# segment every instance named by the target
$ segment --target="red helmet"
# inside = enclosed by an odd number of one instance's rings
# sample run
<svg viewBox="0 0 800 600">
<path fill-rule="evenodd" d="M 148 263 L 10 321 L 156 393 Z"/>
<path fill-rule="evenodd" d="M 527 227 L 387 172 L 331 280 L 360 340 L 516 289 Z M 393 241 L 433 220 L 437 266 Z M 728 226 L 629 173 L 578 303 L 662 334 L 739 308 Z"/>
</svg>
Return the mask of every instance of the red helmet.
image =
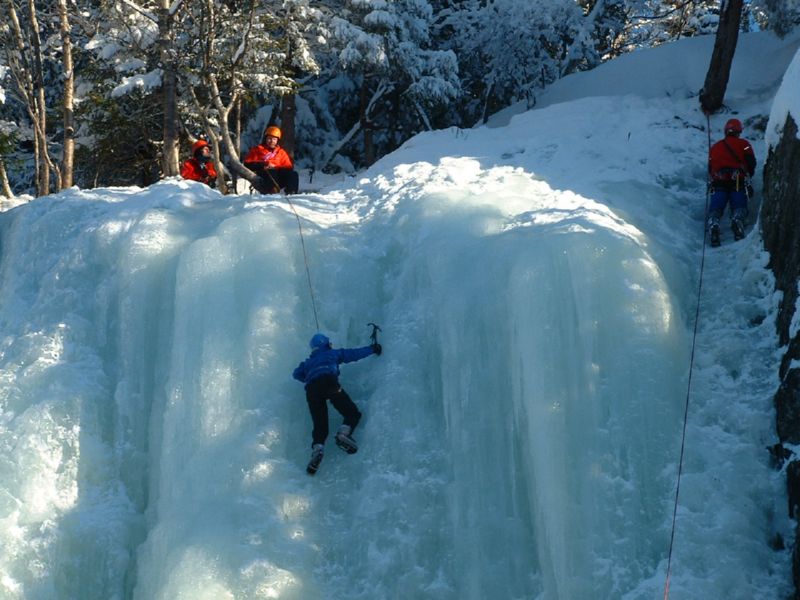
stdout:
<svg viewBox="0 0 800 600">
<path fill-rule="evenodd" d="M 204 147 L 210 146 L 209 145 L 207 141 L 202 139 L 197 140 L 192 146 L 192 153 L 195 154 Z"/>
<path fill-rule="evenodd" d="M 729 119 L 726 123 L 724 129 L 725 134 L 727 135 L 732 133 L 736 134 L 740 134 L 743 130 L 742 124 L 740 120 L 733 118 L 735 119 Z"/>
</svg>

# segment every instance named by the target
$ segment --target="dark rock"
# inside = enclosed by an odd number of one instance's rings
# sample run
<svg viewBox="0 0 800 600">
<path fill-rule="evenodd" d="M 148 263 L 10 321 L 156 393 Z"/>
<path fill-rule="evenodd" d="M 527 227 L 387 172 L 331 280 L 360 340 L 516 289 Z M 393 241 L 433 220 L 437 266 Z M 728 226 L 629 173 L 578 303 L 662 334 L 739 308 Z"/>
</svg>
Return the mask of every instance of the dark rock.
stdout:
<svg viewBox="0 0 800 600">
<path fill-rule="evenodd" d="M 800 334 L 792 337 L 790 329 L 798 297 L 797 283 L 800 276 L 800 142 L 797 123 L 788 115 L 779 143 L 770 150 L 764 170 L 764 190 L 760 216 L 761 229 L 765 247 L 770 255 L 770 265 L 776 280 L 776 289 L 783 293 L 776 322 L 780 345 L 786 348 L 779 370 L 781 384 L 775 396 L 776 428 L 781 442 L 800 443 L 800 369 L 791 367 L 794 360 L 800 359 Z M 797 520 L 800 503 L 800 461 L 793 461 L 786 467 L 789 517 Z M 794 589 L 794 598 L 800 600 L 800 544 L 795 542 L 792 553 Z M 800 527 L 796 527 L 796 539 L 800 541 Z"/>
<path fill-rule="evenodd" d="M 794 444 L 800 443 L 800 369 L 794 368 L 786 374 L 774 397 L 774 402 L 776 410 L 776 429 L 781 443 L 786 442 Z"/>
<path fill-rule="evenodd" d="M 777 287 L 783 294 L 776 325 L 781 346 L 790 344 L 789 329 L 798 295 L 797 282 L 800 272 L 800 141 L 797 137 L 797 125 L 789 114 L 785 124 L 782 137 L 777 146 L 771 149 L 764 170 L 764 190 L 760 216 L 761 228 L 765 247 L 770 255 L 770 267 L 775 274 Z M 782 360 L 781 379 L 793 358 L 800 358 L 800 342 L 795 342 Z"/>
</svg>

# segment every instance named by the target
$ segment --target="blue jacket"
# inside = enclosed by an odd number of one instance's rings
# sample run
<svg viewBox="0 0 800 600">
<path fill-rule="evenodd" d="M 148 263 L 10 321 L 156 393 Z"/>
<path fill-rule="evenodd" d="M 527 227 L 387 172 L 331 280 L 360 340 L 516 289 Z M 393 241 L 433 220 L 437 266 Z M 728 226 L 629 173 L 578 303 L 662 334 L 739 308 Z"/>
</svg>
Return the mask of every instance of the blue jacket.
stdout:
<svg viewBox="0 0 800 600">
<path fill-rule="evenodd" d="M 374 353 L 373 346 L 364 346 L 366 347 L 348 349 L 342 348 L 335 349 L 327 347 L 323 347 L 313 350 L 310 356 L 298 365 L 293 372 L 293 378 L 306 384 L 322 376 L 330 374 L 338 376 L 340 372 L 338 364 L 358 361 Z"/>
</svg>

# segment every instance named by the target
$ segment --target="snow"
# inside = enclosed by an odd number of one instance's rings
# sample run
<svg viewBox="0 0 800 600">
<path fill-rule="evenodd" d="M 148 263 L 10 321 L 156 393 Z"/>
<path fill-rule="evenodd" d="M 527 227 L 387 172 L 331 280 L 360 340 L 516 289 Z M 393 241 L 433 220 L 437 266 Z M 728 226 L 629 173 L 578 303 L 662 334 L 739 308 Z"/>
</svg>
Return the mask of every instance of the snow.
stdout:
<svg viewBox="0 0 800 600">
<path fill-rule="evenodd" d="M 479 129 L 424 132 L 360 175 L 315 192 L 291 196 L 223 196 L 200 184 L 171 178 L 148 188 L 71 189 L 0 214 L 0 546 L 0 596 L 7 598 L 162 599 L 185 598 L 420 598 L 643 599 L 663 596 L 687 402 L 688 414 L 670 574 L 670 597 L 781 600 L 791 594 L 791 555 L 793 532 L 786 511 L 784 474 L 771 467 L 766 447 L 776 443 L 773 404 L 780 355 L 774 324 L 778 301 L 752 209 L 747 238 L 735 244 L 726 230 L 721 248 L 703 248 L 707 129 L 696 98 L 714 39 L 683 41 L 627 57 L 623 79 L 615 62 L 555 84 L 530 112 L 512 108 Z M 330 447 L 316 477 L 306 476 L 311 426 L 301 387 L 290 378 L 316 328 L 315 315 L 337 347 L 368 344 L 369 322 L 380 323 L 384 355 L 343 366 L 342 383 L 364 413 L 354 457 Z M 726 113 L 710 119 L 714 139 L 731 113 L 750 124 L 770 113 L 773 98 L 791 97 L 797 81 L 784 76 L 800 42 L 763 33 L 741 37 Z M 745 130 L 762 166 L 767 149 L 759 129 Z M 762 58 L 747 71 L 739 59 L 755 53 Z"/>
<path fill-rule="evenodd" d="M 85 44 L 84 49 L 91 51 L 95 51 L 99 59 L 108 59 L 112 57 L 121 50 L 121 46 L 104 35 L 100 34 L 96 34 Z"/>
<path fill-rule="evenodd" d="M 119 97 L 137 90 L 146 90 L 161 87 L 163 71 L 159 68 L 144 74 L 131 76 L 122 78 L 122 82 L 111 91 L 111 96 L 115 98 Z M 122 68 L 128 68 L 129 64 Z"/>
<path fill-rule="evenodd" d="M 780 142 L 787 116 L 791 115 L 795 123 L 800 124 L 800 53 L 797 53 L 783 76 L 783 82 L 774 100 L 767 129 L 766 141 L 769 148 L 775 147 Z"/>
<path fill-rule="evenodd" d="M 9 69 L 1 64 L 0 67 L 0 84 L 2 83 Z M 4 88 L 2 84 L 0 87 L 0 104 L 5 103 L 5 95 L 6 93 Z"/>
</svg>

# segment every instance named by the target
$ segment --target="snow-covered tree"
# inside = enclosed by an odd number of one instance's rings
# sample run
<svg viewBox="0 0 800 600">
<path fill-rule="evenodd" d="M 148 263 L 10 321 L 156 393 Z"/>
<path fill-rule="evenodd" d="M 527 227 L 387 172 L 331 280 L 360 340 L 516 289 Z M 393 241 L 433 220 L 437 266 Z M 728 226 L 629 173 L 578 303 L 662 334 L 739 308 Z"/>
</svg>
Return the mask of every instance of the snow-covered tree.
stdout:
<svg viewBox="0 0 800 600">
<path fill-rule="evenodd" d="M 590 68 L 597 64 L 597 60 L 610 60 L 623 52 L 624 37 L 628 21 L 628 16 L 625 0 L 578 0 L 578 4 L 583 11 L 585 16 L 583 26 L 584 33 L 582 37 L 586 40 L 588 35 L 589 43 L 583 40 L 584 45 L 593 49 L 583 60 L 578 63 L 582 68 Z"/>
<path fill-rule="evenodd" d="M 177 175 L 179 170 L 179 138 L 180 124 L 177 93 L 177 83 L 180 57 L 182 56 L 182 48 L 175 36 L 175 31 L 183 17 L 183 8 L 186 3 L 182 0 L 123 0 L 113 5 L 119 20 L 129 33 L 127 37 L 135 46 L 147 52 L 148 58 L 147 62 L 152 64 L 149 73 L 152 85 L 160 86 L 163 118 L 162 170 L 166 176 Z"/>
<path fill-rule="evenodd" d="M 451 51 L 434 49 L 430 34 L 433 12 L 428 0 L 346 0 L 339 14 L 329 22 L 331 44 L 335 52 L 335 73 L 347 76 L 333 83 L 358 110 L 342 114 L 340 120 L 350 123 L 350 128 L 333 148 L 324 162 L 328 163 L 357 133 L 362 132 L 362 157 L 365 164 L 373 162 L 378 154 L 391 150 L 408 137 L 407 133 L 432 128 L 431 114 L 440 106 L 457 97 L 459 90 L 456 59 Z"/>
<path fill-rule="evenodd" d="M 252 181 L 255 176 L 240 163 L 239 119 L 236 115 L 243 102 L 256 103 L 267 97 L 277 102 L 282 98 L 293 98 L 299 84 L 297 79 L 319 71 L 308 36 L 317 16 L 305 0 L 276 3 L 246 3 L 243 7 L 205 0 L 190 6 L 183 34 L 195 42 L 187 44 L 183 59 L 185 66 L 183 83 L 194 103 L 192 119 L 196 117 L 211 142 L 216 156 L 220 156 L 219 142 L 223 143 L 227 158 L 236 173 Z M 283 114 L 284 144 L 292 141 L 291 110 L 285 109 L 293 102 L 285 102 Z M 230 36 L 231 31 L 239 32 L 237 36 Z"/>
<path fill-rule="evenodd" d="M 779 36 L 783 36 L 800 24 L 800 0 L 750 0 L 750 6 L 751 14 L 762 29 L 770 29 L 776 32 Z"/>
<path fill-rule="evenodd" d="M 167 6 L 165 0 L 124 0 L 110 4 L 108 25 L 95 37 L 90 47 L 117 72 L 117 83 L 110 95 L 118 100 L 131 93 L 159 98 L 163 113 L 163 174 L 177 170 L 177 141 L 182 137 L 193 139 L 201 133 L 209 138 L 218 161 L 225 157 L 240 174 L 248 176 L 239 160 L 240 148 L 237 123 L 242 109 L 270 98 L 274 100 L 293 93 L 299 87 L 296 78 L 316 72 L 317 68 L 310 42 L 315 13 L 308 0 L 252 1 L 242 3 L 219 0 L 176 1 Z"/>
<path fill-rule="evenodd" d="M 447 45 L 459 55 L 462 84 L 469 92 L 462 112 L 470 124 L 513 102 L 524 99 L 533 104 L 536 90 L 569 72 L 593 66 L 600 62 L 600 53 L 593 39 L 599 29 L 611 30 L 602 21 L 611 13 L 614 3 L 599 1 L 587 6 L 588 16 L 574 0 L 552 0 L 547 3 L 517 2 L 513 0 L 462 0 L 443 10 L 439 26 Z M 610 45 L 607 40 L 601 45 L 605 49 Z"/>
<path fill-rule="evenodd" d="M 164 99 L 165 91 L 162 87 L 163 72 L 160 54 L 158 16 L 154 10 L 146 10 L 145 5 L 124 1 L 101 2 L 93 15 L 95 27 L 84 48 L 94 59 L 81 66 L 81 73 L 86 80 L 85 100 L 78 108 L 82 122 L 78 132 L 94 149 L 90 163 L 82 169 L 81 177 L 91 185 L 124 184 L 147 185 L 156 181 L 164 171 L 164 140 L 172 134 L 165 134 L 165 123 L 172 121 L 164 115 L 171 102 Z"/>
<path fill-rule="evenodd" d="M 260 135 L 268 121 L 281 125 L 284 144 L 300 162 L 320 167 L 331 162 L 348 169 L 370 163 L 422 129 L 454 125 L 470 126 L 514 101 L 524 100 L 533 106 L 539 89 L 568 73 L 588 69 L 632 49 L 716 31 L 722 7 L 732 0 L 275 0 L 0 0 L 8 19 L 0 20 L 0 68 L 6 75 L 0 86 L 0 122 L 15 125 L 2 140 L 11 187 L 45 193 L 69 184 L 73 171 L 77 185 L 149 183 L 177 171 L 181 143 L 205 136 L 215 150 L 215 158 L 243 177 L 249 177 L 238 158 Z M 740 28 L 746 29 L 749 23 L 784 34 L 800 23 L 800 0 L 748 0 Z M 73 139 L 75 143 L 75 166 L 71 166 Z"/>
<path fill-rule="evenodd" d="M 35 171 L 36 190 L 38 195 L 44 195 L 50 193 L 50 175 L 57 171 L 51 159 L 48 146 L 47 127 L 47 109 L 45 85 L 45 63 L 39 21 L 39 13 L 33 1 L 19 2 L 12 0 L 6 0 L 7 18 L 0 30 L 2 41 L 0 45 L 4 54 L 3 59 L 12 74 L 15 94 L 26 111 L 34 141 Z"/>
<path fill-rule="evenodd" d="M 76 74 L 76 55 L 80 67 L 80 52 L 74 52 L 74 40 L 82 41 L 83 27 L 75 27 L 75 22 L 89 22 L 84 18 L 90 11 L 89 0 L 3 0 L 4 13 L 9 17 L 0 22 L 0 62 L 9 73 L 8 104 L 0 108 L 0 118 L 17 118 L 19 126 L 20 139 L 30 138 L 33 142 L 31 171 L 35 177 L 25 187 L 33 184 L 40 195 L 72 185 L 75 129 L 74 114 Z M 53 118 L 60 107 L 61 119 Z"/>
<path fill-rule="evenodd" d="M 8 198 L 13 196 L 8 177 L 6 166 L 6 158 L 12 151 L 14 142 L 13 129 L 9 127 L 7 128 L 4 122 L 0 120 L 0 192 L 4 196 Z M 5 97 L 4 80 L 7 73 L 8 69 L 0 63 L 0 105 L 5 104 Z"/>
<path fill-rule="evenodd" d="M 292 88 L 281 96 L 280 123 L 283 135 L 281 145 L 292 155 L 296 147 L 295 124 L 297 112 L 297 94 L 304 88 L 304 83 L 320 73 L 319 57 L 326 51 L 326 40 L 320 34 L 322 29 L 321 24 L 325 20 L 326 11 L 314 6 L 307 0 L 290 0 L 284 2 L 284 9 L 281 16 L 282 28 L 282 43 L 285 49 L 286 60 L 283 67 L 292 77 Z"/>
</svg>

